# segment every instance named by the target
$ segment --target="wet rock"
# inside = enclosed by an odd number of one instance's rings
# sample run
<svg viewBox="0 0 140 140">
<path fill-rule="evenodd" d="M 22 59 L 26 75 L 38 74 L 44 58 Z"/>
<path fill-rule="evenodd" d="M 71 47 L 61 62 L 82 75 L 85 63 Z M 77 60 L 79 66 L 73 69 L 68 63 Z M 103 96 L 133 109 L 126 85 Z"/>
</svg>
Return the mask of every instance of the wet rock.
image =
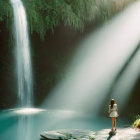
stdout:
<svg viewBox="0 0 140 140">
<path fill-rule="evenodd" d="M 94 140 L 95 134 L 95 132 L 87 130 L 81 130 L 76 129 L 72 130 L 62 130 L 50 131 L 46 131 L 40 134 L 41 137 L 49 140 Z"/>
</svg>

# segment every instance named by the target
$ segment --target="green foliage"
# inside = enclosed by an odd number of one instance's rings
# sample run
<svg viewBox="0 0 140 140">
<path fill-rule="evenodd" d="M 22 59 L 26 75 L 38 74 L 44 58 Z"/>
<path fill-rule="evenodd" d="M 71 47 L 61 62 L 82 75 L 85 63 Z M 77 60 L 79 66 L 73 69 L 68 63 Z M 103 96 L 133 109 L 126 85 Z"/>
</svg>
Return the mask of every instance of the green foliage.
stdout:
<svg viewBox="0 0 140 140">
<path fill-rule="evenodd" d="M 12 16 L 12 10 L 9 0 L 0 0 L 0 22 L 6 20 L 7 24 L 7 27 L 9 27 L 11 18 Z"/>
<path fill-rule="evenodd" d="M 89 1 L 83 0 L 70 0 L 72 1 L 66 0 L 32 0 L 29 2 L 28 0 L 24 0 L 24 2 L 28 16 L 28 20 L 30 24 L 30 28 L 31 32 L 35 32 L 34 31 L 40 34 L 41 39 L 43 39 L 46 32 L 49 28 L 52 32 L 54 31 L 54 27 L 58 26 L 61 23 L 65 23 L 63 24 L 68 25 L 80 30 L 83 30 L 85 20 L 92 19 L 93 16 L 90 15 L 93 8 L 90 6 L 93 5 L 93 0 L 87 0 Z"/>
<path fill-rule="evenodd" d="M 133 126 L 134 127 L 140 129 L 140 115 L 138 115 L 136 120 L 134 121 Z"/>
<path fill-rule="evenodd" d="M 112 9 L 114 12 L 115 8 L 111 8 L 117 4 L 114 1 L 110 0 L 22 0 L 25 6 L 27 14 L 29 24 L 29 28 L 31 33 L 36 32 L 39 34 L 41 39 L 43 40 L 45 36 L 47 30 L 52 30 L 50 31 L 54 32 L 54 27 L 58 26 L 60 23 L 64 23 L 64 25 L 73 27 L 81 31 L 83 30 L 85 21 L 92 21 L 97 17 L 102 19 L 105 20 L 113 14 Z M 6 20 L 9 28 L 10 22 L 12 18 L 12 11 L 11 6 L 9 2 L 11 0 L 0 0 L 0 21 Z M 128 1 L 134 1 L 132 0 L 125 0 L 127 4 Z M 116 11 L 118 11 L 117 7 Z"/>
</svg>

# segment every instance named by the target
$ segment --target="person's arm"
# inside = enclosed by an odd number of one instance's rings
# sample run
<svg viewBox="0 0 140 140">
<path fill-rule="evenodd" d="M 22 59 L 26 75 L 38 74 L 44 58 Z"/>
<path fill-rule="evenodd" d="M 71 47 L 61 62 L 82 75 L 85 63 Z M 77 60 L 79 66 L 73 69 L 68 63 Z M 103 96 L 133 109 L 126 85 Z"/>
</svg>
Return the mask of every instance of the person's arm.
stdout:
<svg viewBox="0 0 140 140">
<path fill-rule="evenodd" d="M 118 113 L 118 108 L 116 103 L 116 110 Z"/>
</svg>

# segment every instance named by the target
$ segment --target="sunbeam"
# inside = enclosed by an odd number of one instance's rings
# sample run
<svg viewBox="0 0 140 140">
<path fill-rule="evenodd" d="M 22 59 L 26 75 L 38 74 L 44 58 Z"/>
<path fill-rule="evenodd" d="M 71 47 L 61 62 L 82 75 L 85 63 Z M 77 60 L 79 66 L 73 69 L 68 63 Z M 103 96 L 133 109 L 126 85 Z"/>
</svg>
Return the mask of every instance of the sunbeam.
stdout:
<svg viewBox="0 0 140 140">
<path fill-rule="evenodd" d="M 66 76 L 51 92 L 47 98 L 42 105 L 43 107 L 52 108 L 65 108 L 77 110 L 92 110 L 96 114 L 97 114 L 105 98 L 112 83 L 116 76 L 122 68 L 133 52 L 136 48 L 139 43 L 140 37 L 140 19 L 138 18 L 140 14 L 140 2 L 136 2 L 121 13 L 108 22 L 103 26 L 90 34 L 79 46 L 76 54 L 67 72 Z M 131 91 L 133 84 L 136 80 L 135 77 L 131 84 L 127 83 L 125 89 L 129 87 L 129 91 Z M 127 90 L 123 90 L 125 95 L 129 95 L 128 94 Z M 118 95 L 120 99 L 122 95 L 115 93 L 115 97 Z M 139 74 L 136 71 L 135 76 L 136 78 Z M 122 98 L 123 103 L 127 98 Z M 139 62 L 134 58 L 135 63 Z M 127 82 L 127 79 L 124 80 Z M 131 68 L 129 71 L 131 72 Z"/>
</svg>

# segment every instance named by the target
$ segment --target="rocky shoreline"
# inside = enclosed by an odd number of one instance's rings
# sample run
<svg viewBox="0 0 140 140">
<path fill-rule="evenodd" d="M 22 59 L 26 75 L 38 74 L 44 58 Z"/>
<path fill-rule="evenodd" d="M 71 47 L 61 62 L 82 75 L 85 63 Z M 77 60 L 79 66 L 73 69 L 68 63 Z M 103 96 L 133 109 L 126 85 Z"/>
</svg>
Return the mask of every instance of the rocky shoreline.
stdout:
<svg viewBox="0 0 140 140">
<path fill-rule="evenodd" d="M 121 128 L 117 129 L 116 134 L 117 135 L 111 136 L 109 135 L 110 129 L 103 129 L 97 132 L 95 132 L 88 130 L 81 130 L 77 129 L 69 130 L 66 129 L 62 130 L 49 131 L 45 131 L 39 135 L 44 139 L 51 140 L 110 140 L 108 139 L 115 140 L 140 140 L 140 132 L 139 130 L 128 127 L 129 128 Z"/>
</svg>

